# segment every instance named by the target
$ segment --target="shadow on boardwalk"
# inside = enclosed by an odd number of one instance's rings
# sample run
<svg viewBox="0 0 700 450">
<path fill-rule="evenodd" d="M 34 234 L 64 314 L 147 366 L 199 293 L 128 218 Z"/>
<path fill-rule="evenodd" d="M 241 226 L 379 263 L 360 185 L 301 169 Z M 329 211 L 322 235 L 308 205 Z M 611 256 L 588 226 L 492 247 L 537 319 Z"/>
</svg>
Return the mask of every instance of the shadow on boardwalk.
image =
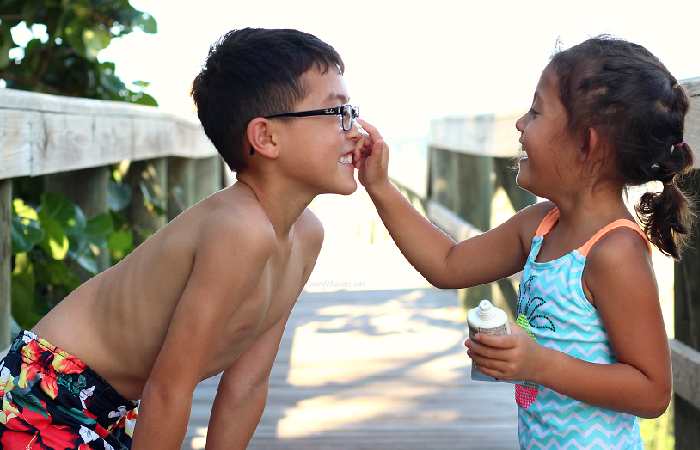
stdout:
<svg viewBox="0 0 700 450">
<path fill-rule="evenodd" d="M 454 291 L 422 289 L 304 293 L 290 318 L 271 377 L 268 404 L 249 449 L 253 450 L 300 449 L 373 449 L 516 449 L 516 412 L 511 384 L 473 383 L 467 377 L 469 362 L 461 344 L 464 337 L 463 318 Z M 196 391 L 186 448 L 203 448 L 209 412 L 216 387 L 216 378 L 203 383 Z"/>
</svg>

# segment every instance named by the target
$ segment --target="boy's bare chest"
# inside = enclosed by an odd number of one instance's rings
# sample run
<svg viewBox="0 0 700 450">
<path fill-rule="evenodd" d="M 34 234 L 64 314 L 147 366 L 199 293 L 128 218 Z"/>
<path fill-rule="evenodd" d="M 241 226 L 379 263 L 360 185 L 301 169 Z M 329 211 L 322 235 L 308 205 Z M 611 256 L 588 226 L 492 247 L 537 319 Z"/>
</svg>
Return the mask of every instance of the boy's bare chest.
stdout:
<svg viewBox="0 0 700 450">
<path fill-rule="evenodd" d="M 254 340 L 268 330 L 286 316 L 290 312 L 303 288 L 305 280 L 305 263 L 302 258 L 292 254 L 287 260 L 282 262 L 272 261 L 265 268 L 256 287 L 233 315 L 227 328 L 230 332 L 228 337 L 232 340 L 245 341 Z"/>
</svg>

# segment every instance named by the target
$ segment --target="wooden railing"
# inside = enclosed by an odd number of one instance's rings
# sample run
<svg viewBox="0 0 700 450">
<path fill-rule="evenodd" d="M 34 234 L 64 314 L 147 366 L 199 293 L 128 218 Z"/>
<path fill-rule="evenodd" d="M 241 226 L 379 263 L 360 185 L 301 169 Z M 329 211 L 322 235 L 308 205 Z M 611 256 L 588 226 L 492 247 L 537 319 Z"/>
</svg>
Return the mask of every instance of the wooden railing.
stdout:
<svg viewBox="0 0 700 450">
<path fill-rule="evenodd" d="M 157 109 L 117 102 L 88 100 L 32 93 L 0 88 L 0 350 L 9 344 L 11 318 L 10 301 L 12 182 L 15 177 L 43 177 L 45 190 L 59 191 L 78 204 L 89 217 L 107 211 L 107 194 L 110 166 L 123 161 L 131 161 L 126 181 L 131 186 L 132 200 L 128 215 L 137 243 L 193 203 L 222 186 L 222 165 L 216 151 L 204 135 L 198 122 L 163 113 Z M 144 186 L 167 211 L 167 215 L 157 215 L 148 210 L 143 200 Z M 103 270 L 108 262 L 103 261 L 100 266 Z"/>
<path fill-rule="evenodd" d="M 518 133 L 514 125 L 517 116 L 483 115 L 442 119 L 433 122 L 430 136 L 426 196 L 421 196 L 395 178 L 394 183 L 417 205 L 424 205 L 424 211 L 429 219 L 455 239 L 462 240 L 491 227 L 491 207 L 495 189 L 503 187 L 515 211 L 534 201 L 534 197 L 514 186 L 515 174 L 510 168 L 519 149 Z M 675 339 L 670 340 L 673 364 L 676 449 L 696 449 L 700 439 L 700 219 L 693 230 L 693 242 L 681 261 L 675 264 L 674 303 L 674 317 Z M 685 139 L 695 151 L 695 170 L 684 181 L 686 189 L 700 201 L 700 145 L 700 77 L 682 82 L 691 98 L 691 109 L 685 123 Z M 508 280 L 502 280 L 495 284 L 471 288 L 459 293 L 464 306 L 471 307 L 481 298 L 490 298 L 513 311 L 517 301 L 515 285 Z"/>
</svg>

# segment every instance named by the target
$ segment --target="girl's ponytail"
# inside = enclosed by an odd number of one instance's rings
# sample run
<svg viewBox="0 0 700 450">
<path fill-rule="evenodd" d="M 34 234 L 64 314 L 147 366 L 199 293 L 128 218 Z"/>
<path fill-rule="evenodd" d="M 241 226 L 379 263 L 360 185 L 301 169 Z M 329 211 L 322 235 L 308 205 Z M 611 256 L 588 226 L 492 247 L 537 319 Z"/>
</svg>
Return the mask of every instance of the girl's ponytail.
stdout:
<svg viewBox="0 0 700 450">
<path fill-rule="evenodd" d="M 678 259 L 688 239 L 694 217 L 694 213 L 690 198 L 679 188 L 677 178 L 688 172 L 692 168 L 693 162 L 692 152 L 688 144 L 682 143 L 673 146 L 672 153 L 679 153 L 672 158 L 676 164 L 670 164 L 664 168 L 659 168 L 660 173 L 658 178 L 664 185 L 662 192 L 647 192 L 641 197 L 640 202 L 635 208 L 643 229 L 651 243 L 657 247 L 663 253 Z"/>
</svg>

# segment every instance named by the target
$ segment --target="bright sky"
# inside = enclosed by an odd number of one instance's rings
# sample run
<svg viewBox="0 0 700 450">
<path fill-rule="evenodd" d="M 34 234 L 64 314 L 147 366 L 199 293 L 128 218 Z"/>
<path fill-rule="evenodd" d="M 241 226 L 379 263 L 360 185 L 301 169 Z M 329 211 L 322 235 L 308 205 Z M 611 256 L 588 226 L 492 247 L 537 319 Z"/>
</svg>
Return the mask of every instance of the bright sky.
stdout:
<svg viewBox="0 0 700 450">
<path fill-rule="evenodd" d="M 451 115 L 523 111 L 529 107 L 536 81 L 560 39 L 564 49 L 598 33 L 608 33 L 642 44 L 659 57 L 678 79 L 700 77 L 700 1 L 671 0 L 648 2 L 640 0 L 534 1 L 524 2 L 489 0 L 476 2 L 437 0 L 410 2 L 367 1 L 266 0 L 260 1 L 205 0 L 182 2 L 167 0 L 131 0 L 132 5 L 153 15 L 157 19 L 159 32 L 155 35 L 136 33 L 116 41 L 99 56 L 116 62 L 119 75 L 126 81 L 143 80 L 153 83 L 148 90 L 165 110 L 189 114 L 193 109 L 188 93 L 191 83 L 206 55 L 209 45 L 228 30 L 243 27 L 296 28 L 316 35 L 336 48 L 346 63 L 346 80 L 353 104 L 359 105 L 363 117 L 377 125 L 387 138 L 401 139 L 427 135 L 431 119 Z"/>
</svg>

